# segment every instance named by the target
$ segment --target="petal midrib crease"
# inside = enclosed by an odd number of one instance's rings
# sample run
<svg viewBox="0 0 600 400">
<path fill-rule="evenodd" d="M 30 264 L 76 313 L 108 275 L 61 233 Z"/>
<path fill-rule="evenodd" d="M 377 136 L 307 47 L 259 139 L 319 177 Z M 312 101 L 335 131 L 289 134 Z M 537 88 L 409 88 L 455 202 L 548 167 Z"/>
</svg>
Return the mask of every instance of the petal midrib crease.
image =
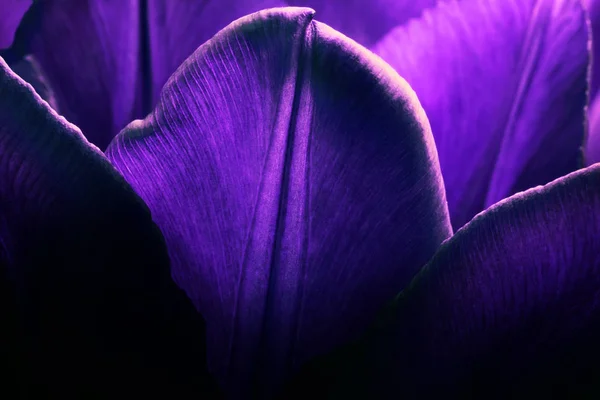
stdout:
<svg viewBox="0 0 600 400">
<path fill-rule="evenodd" d="M 300 321 L 303 291 L 302 285 L 308 257 L 310 222 L 308 215 L 309 203 L 309 164 L 312 117 L 312 104 L 310 100 L 311 49 L 316 36 L 312 15 L 308 15 L 290 61 L 290 66 L 279 100 L 261 175 L 261 180 L 255 202 L 252 220 L 246 241 L 235 297 L 235 304 L 228 356 L 229 374 L 234 365 L 232 361 L 237 350 L 234 345 L 236 335 L 255 337 L 255 382 L 265 382 L 265 375 L 271 376 L 289 370 Z M 257 318 L 237 311 L 245 305 L 257 301 L 253 290 L 260 286 L 266 293 L 261 317 Z M 269 266 L 266 287 L 262 281 L 264 277 L 254 273 L 257 261 Z M 277 337 L 293 338 L 284 348 L 268 349 L 274 345 L 281 344 Z M 263 388 L 256 385 L 253 389 L 258 397 L 264 396 Z M 261 321 L 259 326 L 252 321 Z"/>
</svg>

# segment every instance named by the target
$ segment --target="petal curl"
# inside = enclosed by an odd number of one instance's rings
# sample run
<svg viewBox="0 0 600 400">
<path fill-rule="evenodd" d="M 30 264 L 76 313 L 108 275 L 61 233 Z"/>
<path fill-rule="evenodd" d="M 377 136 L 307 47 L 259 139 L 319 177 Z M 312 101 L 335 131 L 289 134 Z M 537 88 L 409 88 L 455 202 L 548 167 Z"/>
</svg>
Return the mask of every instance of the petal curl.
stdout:
<svg viewBox="0 0 600 400">
<path fill-rule="evenodd" d="M 3 380 L 2 390 L 7 390 L 7 399 L 19 394 L 19 398 L 110 398 L 132 395 L 178 392 L 201 395 L 203 390 L 212 390 L 204 366 L 204 322 L 170 277 L 169 260 L 164 240 L 152 221 L 147 207 L 101 153 L 87 142 L 79 130 L 54 112 L 29 86 L 10 70 L 0 57 L 0 262 L 1 310 L 4 319 L 0 342 L 3 370 L 15 375 Z"/>
<path fill-rule="evenodd" d="M 271 9 L 238 20 L 200 47 L 167 82 L 155 111 L 143 121 L 135 121 L 116 138 L 106 153 L 152 210 L 153 217 L 167 239 L 175 279 L 206 317 L 212 368 L 234 397 L 247 396 L 252 384 L 259 395 L 267 395 L 308 358 L 328 350 L 360 332 L 380 306 L 403 287 L 451 233 L 437 157 L 427 119 L 413 91 L 391 68 L 360 46 L 325 25 L 312 21 L 312 9 Z"/>
<path fill-rule="evenodd" d="M 416 92 L 430 120 L 439 155 L 453 225 L 456 230 L 485 208 L 514 193 L 553 180 L 582 166 L 581 148 L 584 140 L 584 108 L 587 102 L 587 72 L 589 60 L 587 23 L 579 0 L 464 0 L 442 2 L 436 9 L 426 12 L 421 19 L 394 30 L 376 46 L 375 50 L 406 79 Z"/>
<path fill-rule="evenodd" d="M 515 195 L 493 206 L 477 216 L 444 244 L 368 335 L 358 344 L 325 360 L 329 363 L 315 366 L 296 383 L 305 398 L 348 398 L 349 394 L 359 398 L 396 399 L 399 392 L 408 398 L 597 398 L 600 393 L 597 377 L 600 373 L 600 346 L 597 339 L 600 334 L 600 163 L 539 187 Z M 328 392 L 311 384 L 316 378 L 325 376 L 324 365 L 340 374 L 330 376 Z"/>
</svg>

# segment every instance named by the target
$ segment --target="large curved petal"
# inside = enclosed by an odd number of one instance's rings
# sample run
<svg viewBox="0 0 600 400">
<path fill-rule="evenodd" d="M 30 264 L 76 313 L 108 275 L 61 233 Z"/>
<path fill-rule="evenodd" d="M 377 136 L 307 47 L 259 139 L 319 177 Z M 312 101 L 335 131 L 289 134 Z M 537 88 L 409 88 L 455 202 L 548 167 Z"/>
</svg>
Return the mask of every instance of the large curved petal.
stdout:
<svg viewBox="0 0 600 400">
<path fill-rule="evenodd" d="M 139 0 L 106 1 L 88 0 L 37 1 L 34 6 L 39 20 L 35 22 L 34 32 L 23 39 L 29 43 L 19 45 L 26 46 L 33 53 L 53 88 L 61 114 L 81 128 L 88 139 L 103 150 L 118 131 L 133 119 L 141 117 L 141 102 L 135 99 L 141 89 L 140 40 L 139 19 L 140 15 Z"/>
<path fill-rule="evenodd" d="M 312 20 L 312 10 L 291 8 L 263 11 L 234 22 L 195 52 L 166 84 L 156 110 L 146 120 L 134 122 L 117 137 L 106 154 L 148 204 L 168 243 L 176 280 L 207 318 L 211 367 L 233 395 L 246 398 L 253 380 L 257 393 L 266 395 L 300 364 L 359 333 L 380 306 L 404 286 L 451 232 L 437 158 L 428 122 L 413 91 L 389 66 L 344 36 Z"/>
<path fill-rule="evenodd" d="M 374 49 L 406 79 L 416 92 L 430 120 L 440 158 L 453 226 L 458 228 L 488 206 L 514 193 L 552 180 L 580 167 L 582 163 L 581 149 L 584 139 L 584 108 L 587 102 L 588 32 L 584 14 L 580 0 L 465 0 L 444 2 L 418 20 L 393 31 Z"/>
<path fill-rule="evenodd" d="M 10 47 L 12 44 L 18 27 L 25 13 L 32 3 L 32 0 L 2 0 L 2 12 L 0 12 L 0 49 L 4 49 Z"/>
<path fill-rule="evenodd" d="M 204 364 L 203 321 L 170 277 L 169 261 L 165 243 L 146 206 L 100 152 L 86 141 L 78 129 L 61 118 L 33 92 L 32 88 L 14 74 L 0 57 L 0 278 L 3 325 L 0 342 L 3 370 L 14 375 L 1 381 L 7 398 L 106 398 L 176 392 L 202 394 L 202 390 L 209 388 Z"/>
<path fill-rule="evenodd" d="M 480 214 L 448 240 L 407 289 L 398 296 L 389 312 L 361 343 L 336 358 L 338 373 L 346 366 L 346 374 L 332 375 L 328 396 L 322 393 L 323 387 L 311 386 L 323 398 L 347 398 L 350 393 L 359 398 L 395 399 L 400 392 L 407 398 L 596 398 L 600 393 L 598 381 L 600 349 L 597 339 L 600 332 L 600 163 L 550 183 L 510 197 Z M 315 398 L 308 388 L 319 375 L 314 368 L 297 386 L 306 398 Z M 329 370 L 336 367 L 330 358 Z"/>
</svg>

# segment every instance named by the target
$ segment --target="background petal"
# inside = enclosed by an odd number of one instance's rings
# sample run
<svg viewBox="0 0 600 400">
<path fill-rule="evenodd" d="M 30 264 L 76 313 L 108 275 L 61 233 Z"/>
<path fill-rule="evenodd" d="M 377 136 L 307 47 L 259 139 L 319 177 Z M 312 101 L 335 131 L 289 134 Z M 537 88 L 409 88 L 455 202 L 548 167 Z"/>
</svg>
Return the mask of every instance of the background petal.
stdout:
<svg viewBox="0 0 600 400">
<path fill-rule="evenodd" d="M 116 138 L 106 153 L 151 209 L 153 217 L 165 235 L 173 264 L 174 278 L 207 318 L 211 367 L 233 396 L 248 398 L 253 380 L 255 394 L 266 395 L 303 362 L 360 333 L 379 307 L 401 289 L 451 233 L 438 162 L 428 122 L 413 91 L 391 68 L 360 46 L 322 24 L 312 21 L 312 10 L 291 8 L 267 10 L 236 21 L 196 51 L 167 82 L 156 110 L 144 121 L 135 121 Z"/>
<path fill-rule="evenodd" d="M 590 19 L 591 37 L 592 66 L 591 71 L 590 100 L 595 100 L 600 84 L 600 62 L 596 62 L 600 56 L 600 1 L 596 0 L 583 0 L 583 4 L 587 11 Z"/>
<path fill-rule="evenodd" d="M 38 1 L 34 6 L 39 17 L 33 34 L 23 38 L 36 58 L 53 88 L 61 114 L 81 128 L 89 141 L 104 149 L 117 132 L 133 119 L 141 117 L 141 103 L 135 101 L 141 84 L 140 45 L 139 19 L 140 15 L 139 0 L 108 1 L 84 0 Z"/>
<path fill-rule="evenodd" d="M 410 398 L 597 398 L 600 388 L 598 383 L 600 347 L 597 340 L 600 327 L 600 163 L 547 184 L 513 196 L 481 213 L 443 245 L 431 261 L 396 300 L 394 305 L 365 339 L 336 362 L 353 365 L 348 374 L 332 378 L 328 397 L 319 392 L 319 398 L 368 398 L 397 398 L 398 393 Z M 293 393 L 314 398 L 309 388 L 314 380 L 300 380 L 296 389 L 308 391 Z M 312 386 L 318 392 L 324 388 Z M 320 371 L 314 367 L 312 374 Z"/>
<path fill-rule="evenodd" d="M 443 2 L 436 9 L 426 12 L 421 19 L 394 30 L 375 47 L 375 51 L 393 66 L 414 88 L 430 120 L 440 158 L 453 226 L 459 228 L 481 210 L 511 194 L 552 180 L 580 167 L 584 132 L 584 109 L 587 99 L 588 34 L 581 2 L 577 0 L 464 0 Z"/>
<path fill-rule="evenodd" d="M 182 0 L 178 1 L 160 0 L 148 0 L 147 25 L 149 38 L 148 47 L 152 81 L 152 91 L 151 104 L 153 108 L 164 84 L 181 63 L 198 47 L 231 22 L 245 15 L 265 9 L 288 5 L 314 8 L 318 19 L 347 35 L 365 46 L 371 46 L 386 33 L 394 27 L 420 15 L 424 9 L 435 5 L 436 0 L 305 0 L 234 0 L 206 1 Z"/>
<path fill-rule="evenodd" d="M 235 19 L 259 10 L 287 5 L 314 5 L 324 21 L 365 45 L 370 46 L 393 27 L 419 15 L 423 9 L 434 5 L 435 0 L 322 1 L 318 0 L 224 0 L 220 1 L 170 0 L 127 0 L 123 2 L 81 0 L 38 1 L 23 25 L 15 47 L 2 54 L 10 65 L 32 52 L 39 60 L 41 67 L 57 94 L 57 105 L 65 116 L 82 128 L 88 139 L 103 149 L 120 129 L 132 119 L 144 116 L 154 108 L 162 88 L 170 76 L 194 50 Z"/>
<path fill-rule="evenodd" d="M 436 5 L 437 0 L 288 0 L 288 4 L 294 6 L 306 6 L 315 9 L 317 19 L 327 24 L 366 47 L 371 47 L 386 34 L 394 28 L 405 23 L 413 18 L 420 17 L 424 10 Z"/>
<path fill-rule="evenodd" d="M 589 165 L 600 162 L 600 98 L 598 96 L 590 105 L 588 109 L 588 115 L 589 129 L 586 146 L 585 159 L 586 163 Z"/>
<path fill-rule="evenodd" d="M 0 49 L 2 49 L 10 47 L 14 39 L 15 33 L 23 16 L 32 3 L 32 0 L 2 0 L 2 11 L 0 14 Z"/>
<path fill-rule="evenodd" d="M 589 128 L 589 132 L 586 143 L 585 161 L 588 166 L 600 161 L 600 100 L 597 95 L 600 82 L 600 1 L 594 0 L 583 0 L 583 3 L 589 13 L 591 32 L 591 52 L 592 58 L 590 72 L 590 87 L 589 96 L 590 106 L 588 110 Z"/>
<path fill-rule="evenodd" d="M 78 129 L 54 113 L 0 58 L 0 278 L 3 325 L 0 336 L 1 361 L 4 373 L 2 386 L 7 398 L 112 398 L 118 396 L 183 393 L 201 395 L 203 389 L 210 389 L 204 365 L 204 322 L 170 277 L 169 262 L 164 240 L 144 204 L 99 151 L 87 143 Z"/>
</svg>

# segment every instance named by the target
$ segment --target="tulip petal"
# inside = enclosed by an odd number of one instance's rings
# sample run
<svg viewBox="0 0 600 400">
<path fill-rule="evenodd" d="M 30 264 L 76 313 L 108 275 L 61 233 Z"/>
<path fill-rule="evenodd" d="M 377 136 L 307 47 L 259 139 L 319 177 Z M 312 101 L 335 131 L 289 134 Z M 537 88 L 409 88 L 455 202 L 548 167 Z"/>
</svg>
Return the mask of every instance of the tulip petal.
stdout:
<svg viewBox="0 0 600 400">
<path fill-rule="evenodd" d="M 13 42 L 17 29 L 24 15 L 32 3 L 32 0 L 2 0 L 2 12 L 0 12 L 0 49 L 4 49 L 10 47 Z"/>
<path fill-rule="evenodd" d="M 155 106 L 163 86 L 181 64 L 187 58 L 201 45 L 233 21 L 248 14 L 269 8 L 285 6 L 284 0 L 230 0 L 208 1 L 184 0 L 175 1 L 167 0 L 148 0 L 147 11 L 147 25 L 149 60 L 152 78 L 151 87 L 151 107 Z"/>
<path fill-rule="evenodd" d="M 588 112 L 589 130 L 585 150 L 585 160 L 588 165 L 591 165 L 600 162 L 600 98 L 598 96 L 590 105 Z"/>
<path fill-rule="evenodd" d="M 4 318 L 0 341 L 2 369 L 13 374 L 9 380 L 2 379 L 2 390 L 7 390 L 7 398 L 111 398 L 176 392 L 201 394 L 210 388 L 204 365 L 203 321 L 185 295 L 170 278 L 169 259 L 164 240 L 152 220 L 147 207 L 101 153 L 87 142 L 79 130 L 57 114 L 0 59 L 0 264 L 1 310 Z"/>
<path fill-rule="evenodd" d="M 288 5 L 310 7 L 314 9 L 319 20 L 353 39 L 362 45 L 368 47 L 373 45 L 396 26 L 402 25 L 413 18 L 419 17 L 423 11 L 436 5 L 438 0 L 288 0 Z"/>
<path fill-rule="evenodd" d="M 136 102 L 136 95 L 141 88 L 140 63 L 139 0 L 106 1 L 88 0 L 37 1 L 33 7 L 39 17 L 34 34 L 23 39 L 39 63 L 53 88 L 60 111 L 67 119 L 81 128 L 91 142 L 104 149 L 115 135 L 132 119 L 141 117 L 141 102 Z"/>
<path fill-rule="evenodd" d="M 361 46 L 313 19 L 311 9 L 270 9 L 236 21 L 197 50 L 167 82 L 155 111 L 143 121 L 136 121 L 115 138 L 106 154 L 150 207 L 154 219 L 165 236 L 173 264 L 173 276 L 207 319 L 209 359 L 213 371 L 234 397 L 269 395 L 298 365 L 359 333 L 377 310 L 409 281 L 451 232 L 436 153 L 428 123 L 413 91 L 392 69 Z"/>
<path fill-rule="evenodd" d="M 49 104 L 55 111 L 60 112 L 54 92 L 37 61 L 33 57 L 29 55 L 9 65 L 12 71 L 18 75 L 22 79 L 31 85 L 39 96 Z"/>
<path fill-rule="evenodd" d="M 588 33 L 581 2 L 577 0 L 465 0 L 442 2 L 437 8 L 425 13 L 421 19 L 394 30 L 375 47 L 375 51 L 402 75 L 417 93 L 430 120 L 438 151 L 453 225 L 457 229 L 486 207 L 512 194 L 540 184 L 544 184 L 580 167 L 582 163 L 581 149 L 584 139 L 584 109 L 587 101 Z"/>
<path fill-rule="evenodd" d="M 587 11 L 590 19 L 591 37 L 591 49 L 592 55 L 590 91 L 590 100 L 592 101 L 596 98 L 600 84 L 600 61 L 599 63 L 600 55 L 600 1 L 596 0 L 583 0 L 583 4 Z"/>
<path fill-rule="evenodd" d="M 319 370 L 315 366 L 297 382 L 304 398 L 360 398 L 395 399 L 400 392 L 407 398 L 597 398 L 600 393 L 598 380 L 600 349 L 597 339 L 600 331 L 600 163 L 550 183 L 515 195 L 493 206 L 476 217 L 446 242 L 406 290 L 400 294 L 376 327 L 357 345 L 330 357 L 328 367 L 346 371 L 332 378 L 327 393 L 323 393 L 324 387 L 311 386 Z"/>
</svg>

